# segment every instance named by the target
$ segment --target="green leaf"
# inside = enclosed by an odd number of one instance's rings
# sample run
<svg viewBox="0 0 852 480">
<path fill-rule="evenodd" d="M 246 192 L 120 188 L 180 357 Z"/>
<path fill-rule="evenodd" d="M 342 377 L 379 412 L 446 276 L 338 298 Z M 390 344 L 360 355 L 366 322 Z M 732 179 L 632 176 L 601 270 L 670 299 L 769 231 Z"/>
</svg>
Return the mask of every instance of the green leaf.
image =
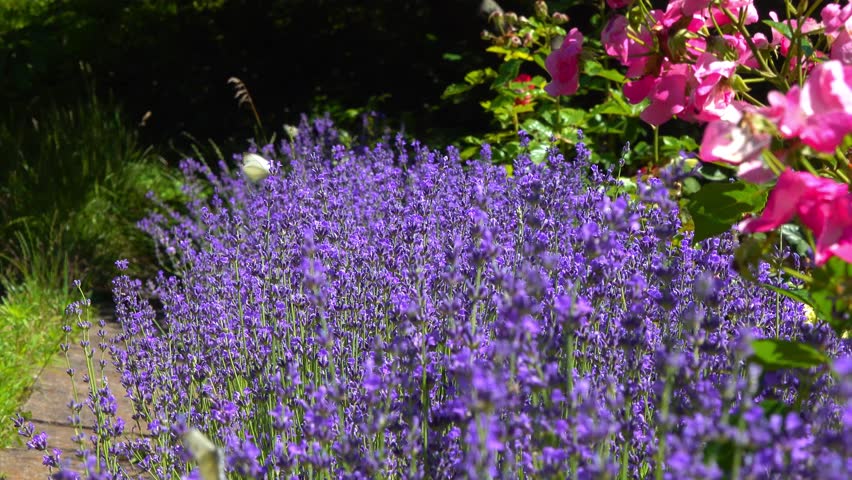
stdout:
<svg viewBox="0 0 852 480">
<path fill-rule="evenodd" d="M 596 76 L 620 83 L 624 83 L 625 79 L 624 75 L 616 70 L 610 69 L 604 69 L 602 65 L 596 61 L 592 60 L 589 60 L 584 63 L 584 73 L 590 76 Z"/>
<path fill-rule="evenodd" d="M 791 29 L 789 25 L 785 23 L 778 22 L 766 20 L 762 22 L 776 30 L 792 42 L 795 31 Z M 808 57 L 814 54 L 814 48 L 809 39 L 803 34 L 800 37 L 802 52 Z"/>
<path fill-rule="evenodd" d="M 764 413 L 765 418 L 769 419 L 773 415 L 785 415 L 790 412 L 794 410 L 794 408 L 786 403 L 778 400 L 771 399 L 767 399 L 760 402 L 760 406 Z"/>
<path fill-rule="evenodd" d="M 540 117 L 550 126 L 555 127 L 557 124 L 564 128 L 567 127 L 584 127 L 586 123 L 585 120 L 588 113 L 587 111 L 581 109 L 565 108 L 561 108 L 559 112 L 559 116 L 560 122 L 556 122 L 556 109 L 545 111 Z M 567 134 L 568 132 L 563 131 L 562 134 Z"/>
<path fill-rule="evenodd" d="M 501 143 L 507 140 L 517 139 L 517 132 L 511 131 L 502 131 L 500 132 L 494 132 L 486 134 L 484 140 L 485 143 L 496 144 Z"/>
<path fill-rule="evenodd" d="M 585 126 L 585 118 L 588 112 L 582 109 L 562 108 L 560 111 L 561 124 L 564 128 L 566 126 L 573 127 L 581 127 Z"/>
<path fill-rule="evenodd" d="M 742 182 L 734 183 L 714 183 L 706 185 L 698 192 L 690 197 L 686 203 L 687 208 L 693 219 L 695 226 L 694 241 L 697 242 L 728 231 L 732 226 L 741 219 L 743 214 L 757 211 L 765 205 L 768 193 L 755 185 Z"/>
<path fill-rule="evenodd" d="M 800 255 L 805 256 L 810 249 L 810 246 L 807 240 L 803 235 L 801 230 L 796 224 L 783 224 L 778 230 L 785 244 L 794 247 L 795 249 Z"/>
<path fill-rule="evenodd" d="M 496 97 L 492 100 L 489 108 L 493 111 L 497 111 L 500 109 L 504 109 L 506 114 L 511 114 L 512 109 L 514 106 L 514 95 L 501 94 Z"/>
<path fill-rule="evenodd" d="M 790 26 L 784 23 L 768 20 L 764 20 L 763 23 L 767 25 L 776 30 L 788 39 L 792 39 L 793 32 L 791 31 Z"/>
<path fill-rule="evenodd" d="M 632 114 L 631 110 L 623 103 L 611 101 L 607 101 L 596 106 L 588 113 L 592 116 L 601 114 L 610 115 L 631 116 Z"/>
<path fill-rule="evenodd" d="M 463 149 L 460 153 L 461 159 L 468 160 L 474 157 L 481 149 L 481 147 L 474 146 L 470 146 Z"/>
<path fill-rule="evenodd" d="M 535 163 L 540 163 L 546 160 L 547 154 L 547 150 L 550 145 L 542 142 L 535 142 L 529 150 L 530 159 Z"/>
<path fill-rule="evenodd" d="M 488 48 L 487 47 L 486 51 L 500 54 L 504 55 L 504 61 L 519 59 L 527 61 L 533 61 L 533 56 L 528 53 L 524 51 L 520 50 L 509 49 L 504 47 L 498 46 L 492 46 Z"/>
<path fill-rule="evenodd" d="M 793 368 L 810 368 L 825 364 L 828 360 L 823 354 L 813 347 L 804 343 L 778 339 L 760 339 L 752 341 L 753 354 L 751 360 L 769 370 L 775 370 Z"/>
<path fill-rule="evenodd" d="M 535 118 L 528 118 L 522 124 L 522 128 L 535 137 L 544 139 L 548 139 L 553 133 L 552 128 L 546 124 Z"/>
<path fill-rule="evenodd" d="M 691 177 L 687 177 L 683 182 L 683 191 L 689 194 L 693 194 L 697 192 L 701 189 L 701 185 L 695 178 Z"/>
<path fill-rule="evenodd" d="M 687 135 L 677 137 L 665 135 L 660 137 L 664 150 L 668 150 L 676 153 L 682 150 L 686 152 L 691 152 L 698 149 L 698 145 L 692 137 Z"/>
<path fill-rule="evenodd" d="M 813 282 L 810 286 L 811 303 L 817 315 L 831 325 L 835 332 L 841 335 L 852 329 L 852 323 L 849 319 L 849 314 L 852 310 L 852 264 L 846 262 L 838 257 L 832 257 L 827 263 L 812 271 Z"/>
<path fill-rule="evenodd" d="M 733 171 L 732 169 L 717 164 L 707 163 L 701 163 L 695 171 L 704 178 L 711 181 L 716 182 L 724 181 L 730 178 Z"/>
<path fill-rule="evenodd" d="M 517 114 L 532 112 L 535 110 L 535 104 L 533 103 L 528 103 L 530 104 L 522 105 L 513 105 L 513 111 Z"/>
<path fill-rule="evenodd" d="M 450 52 L 442 54 L 442 58 L 445 60 L 454 62 L 462 60 L 462 56 L 458 54 L 454 53 L 448 53 Z"/>
<path fill-rule="evenodd" d="M 472 89 L 474 85 L 464 84 L 460 84 L 452 84 L 446 87 L 444 91 L 441 96 L 441 99 L 446 99 L 466 92 Z"/>
<path fill-rule="evenodd" d="M 800 303 L 812 306 L 808 290 L 804 289 L 799 289 L 791 290 L 785 289 L 764 283 L 759 283 L 759 285 L 776 293 L 780 294 Z"/>
<path fill-rule="evenodd" d="M 542 52 L 538 52 L 534 54 L 534 58 L 533 59 L 536 64 L 541 68 L 546 70 L 545 62 L 547 55 Z"/>
<path fill-rule="evenodd" d="M 726 474 L 730 474 L 733 466 L 736 449 L 733 441 L 729 439 L 725 439 L 723 440 L 712 440 L 705 445 L 704 450 L 704 454 L 705 458 L 712 459 L 714 463 L 718 465 Z"/>
<path fill-rule="evenodd" d="M 646 100 L 637 104 L 630 104 L 624 97 L 620 89 L 609 89 L 608 95 L 605 101 L 599 104 L 589 112 L 590 116 L 599 114 L 616 115 L 628 117 L 637 117 L 642 112 L 649 102 Z"/>
<path fill-rule="evenodd" d="M 508 82 L 517 77 L 522 61 L 518 59 L 513 59 L 502 64 L 499 69 L 496 77 L 492 83 L 490 88 L 496 88 Z"/>
<path fill-rule="evenodd" d="M 496 72 L 490 68 L 485 68 L 487 69 L 474 70 L 465 75 L 464 79 L 468 84 L 472 85 L 476 85 L 483 84 L 489 78 L 496 76 Z"/>
</svg>

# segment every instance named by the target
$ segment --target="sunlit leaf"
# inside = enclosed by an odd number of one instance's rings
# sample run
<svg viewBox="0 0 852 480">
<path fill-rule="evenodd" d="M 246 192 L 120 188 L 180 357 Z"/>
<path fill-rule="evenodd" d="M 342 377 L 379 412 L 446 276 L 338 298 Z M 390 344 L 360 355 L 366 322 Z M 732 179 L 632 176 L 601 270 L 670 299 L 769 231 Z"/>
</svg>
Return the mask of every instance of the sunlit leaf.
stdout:
<svg viewBox="0 0 852 480">
<path fill-rule="evenodd" d="M 778 339 L 758 339 L 751 343 L 753 353 L 751 360 L 769 370 L 775 370 L 791 368 L 810 368 L 826 364 L 827 358 L 819 351 L 813 347 L 804 343 Z"/>
</svg>

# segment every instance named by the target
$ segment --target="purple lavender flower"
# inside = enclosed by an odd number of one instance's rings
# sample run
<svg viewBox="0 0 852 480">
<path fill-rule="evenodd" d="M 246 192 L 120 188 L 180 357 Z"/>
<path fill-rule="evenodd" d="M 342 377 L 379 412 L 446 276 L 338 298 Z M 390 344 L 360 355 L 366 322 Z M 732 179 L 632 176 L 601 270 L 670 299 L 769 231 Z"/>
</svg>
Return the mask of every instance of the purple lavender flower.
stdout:
<svg viewBox="0 0 852 480">
<path fill-rule="evenodd" d="M 47 433 L 43 431 L 39 433 L 32 436 L 30 440 L 26 444 L 28 449 L 32 449 L 41 451 L 45 451 L 47 448 L 47 440 L 48 436 Z"/>
<path fill-rule="evenodd" d="M 638 198 L 608 195 L 618 180 L 590 163 L 591 154 L 580 133 L 573 162 L 552 147 L 542 165 L 521 154 L 509 175 L 489 162 L 491 147 L 483 146 L 480 160 L 462 164 L 458 150 L 437 151 L 392 135 L 375 147 L 340 148 L 336 128 L 325 118 L 303 122 L 292 141 L 257 149 L 287 169 L 257 187 L 227 174 L 217 175 L 197 161 L 185 161 L 187 212 L 165 211 L 140 223 L 175 268 L 146 285 L 123 274 L 114 280 L 115 311 L 124 333 L 108 348 L 135 411 L 132 419 L 116 419 L 113 394 L 100 385 L 86 404 L 98 414 L 95 441 L 107 454 L 136 459 L 136 467 L 162 477 L 185 474 L 187 457 L 178 440 L 190 425 L 204 431 L 225 450 L 229 471 L 268 478 L 484 478 L 616 477 L 719 478 L 734 474 L 765 478 L 811 478 L 821 474 L 820 462 L 851 474 L 848 381 L 819 370 L 808 372 L 808 386 L 793 372 L 760 372 L 747 362 L 751 338 L 817 339 L 830 356 L 850 355 L 850 344 L 804 322 L 803 310 L 790 300 L 741 280 L 730 268 L 737 240 L 729 234 L 694 245 L 662 180 L 639 185 Z M 761 282 L 778 285 L 778 277 L 763 265 L 754 272 Z M 130 442 L 126 432 L 139 424 L 152 437 Z M 105 463 L 113 476 L 128 475 L 119 462 Z M 847 372 L 840 359 L 834 369 Z"/>
</svg>

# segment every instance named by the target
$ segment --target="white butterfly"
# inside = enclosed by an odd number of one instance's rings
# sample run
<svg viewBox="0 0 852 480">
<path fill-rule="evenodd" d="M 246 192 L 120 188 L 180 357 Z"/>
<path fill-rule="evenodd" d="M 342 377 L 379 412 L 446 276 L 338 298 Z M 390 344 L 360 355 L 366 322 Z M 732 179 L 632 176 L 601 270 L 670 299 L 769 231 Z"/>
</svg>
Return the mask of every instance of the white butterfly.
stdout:
<svg viewBox="0 0 852 480">
<path fill-rule="evenodd" d="M 182 439 L 185 446 L 190 452 L 197 464 L 202 480 L 226 480 L 224 468 L 224 455 L 221 449 L 217 448 L 204 434 L 197 429 L 191 428 L 184 434 Z"/>
<path fill-rule="evenodd" d="M 253 182 L 258 182 L 266 178 L 270 175 L 270 162 L 262 156 L 252 153 L 248 153 L 243 156 L 242 172 Z"/>
</svg>

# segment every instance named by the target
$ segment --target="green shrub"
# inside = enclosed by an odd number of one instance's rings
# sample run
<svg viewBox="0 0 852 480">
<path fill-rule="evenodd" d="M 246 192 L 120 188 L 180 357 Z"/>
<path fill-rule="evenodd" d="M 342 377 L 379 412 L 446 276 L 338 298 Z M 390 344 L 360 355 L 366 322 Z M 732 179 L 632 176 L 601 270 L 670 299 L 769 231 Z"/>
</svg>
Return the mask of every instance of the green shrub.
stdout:
<svg viewBox="0 0 852 480">
<path fill-rule="evenodd" d="M 18 279 L 29 278 L 27 261 L 17 260 L 22 254 L 16 235 L 26 230 L 28 238 L 62 237 L 42 254 L 68 259 L 73 276 L 91 275 L 88 283 L 104 287 L 112 274 L 112 262 L 118 258 L 149 258 L 149 242 L 135 229 L 135 223 L 148 209 L 147 191 L 156 190 L 168 198 L 179 194 L 180 183 L 171 176 L 164 162 L 158 160 L 151 150 L 140 146 L 135 131 L 124 122 L 120 108 L 112 101 L 103 102 L 91 96 L 70 107 L 55 106 L 27 116 L 8 114 L 0 124 L 0 226 L 4 239 L 0 248 L 5 260 L 2 271 L 9 275 L 9 267 L 13 265 Z M 41 285 L 53 285 L 46 279 L 40 279 Z"/>
</svg>

